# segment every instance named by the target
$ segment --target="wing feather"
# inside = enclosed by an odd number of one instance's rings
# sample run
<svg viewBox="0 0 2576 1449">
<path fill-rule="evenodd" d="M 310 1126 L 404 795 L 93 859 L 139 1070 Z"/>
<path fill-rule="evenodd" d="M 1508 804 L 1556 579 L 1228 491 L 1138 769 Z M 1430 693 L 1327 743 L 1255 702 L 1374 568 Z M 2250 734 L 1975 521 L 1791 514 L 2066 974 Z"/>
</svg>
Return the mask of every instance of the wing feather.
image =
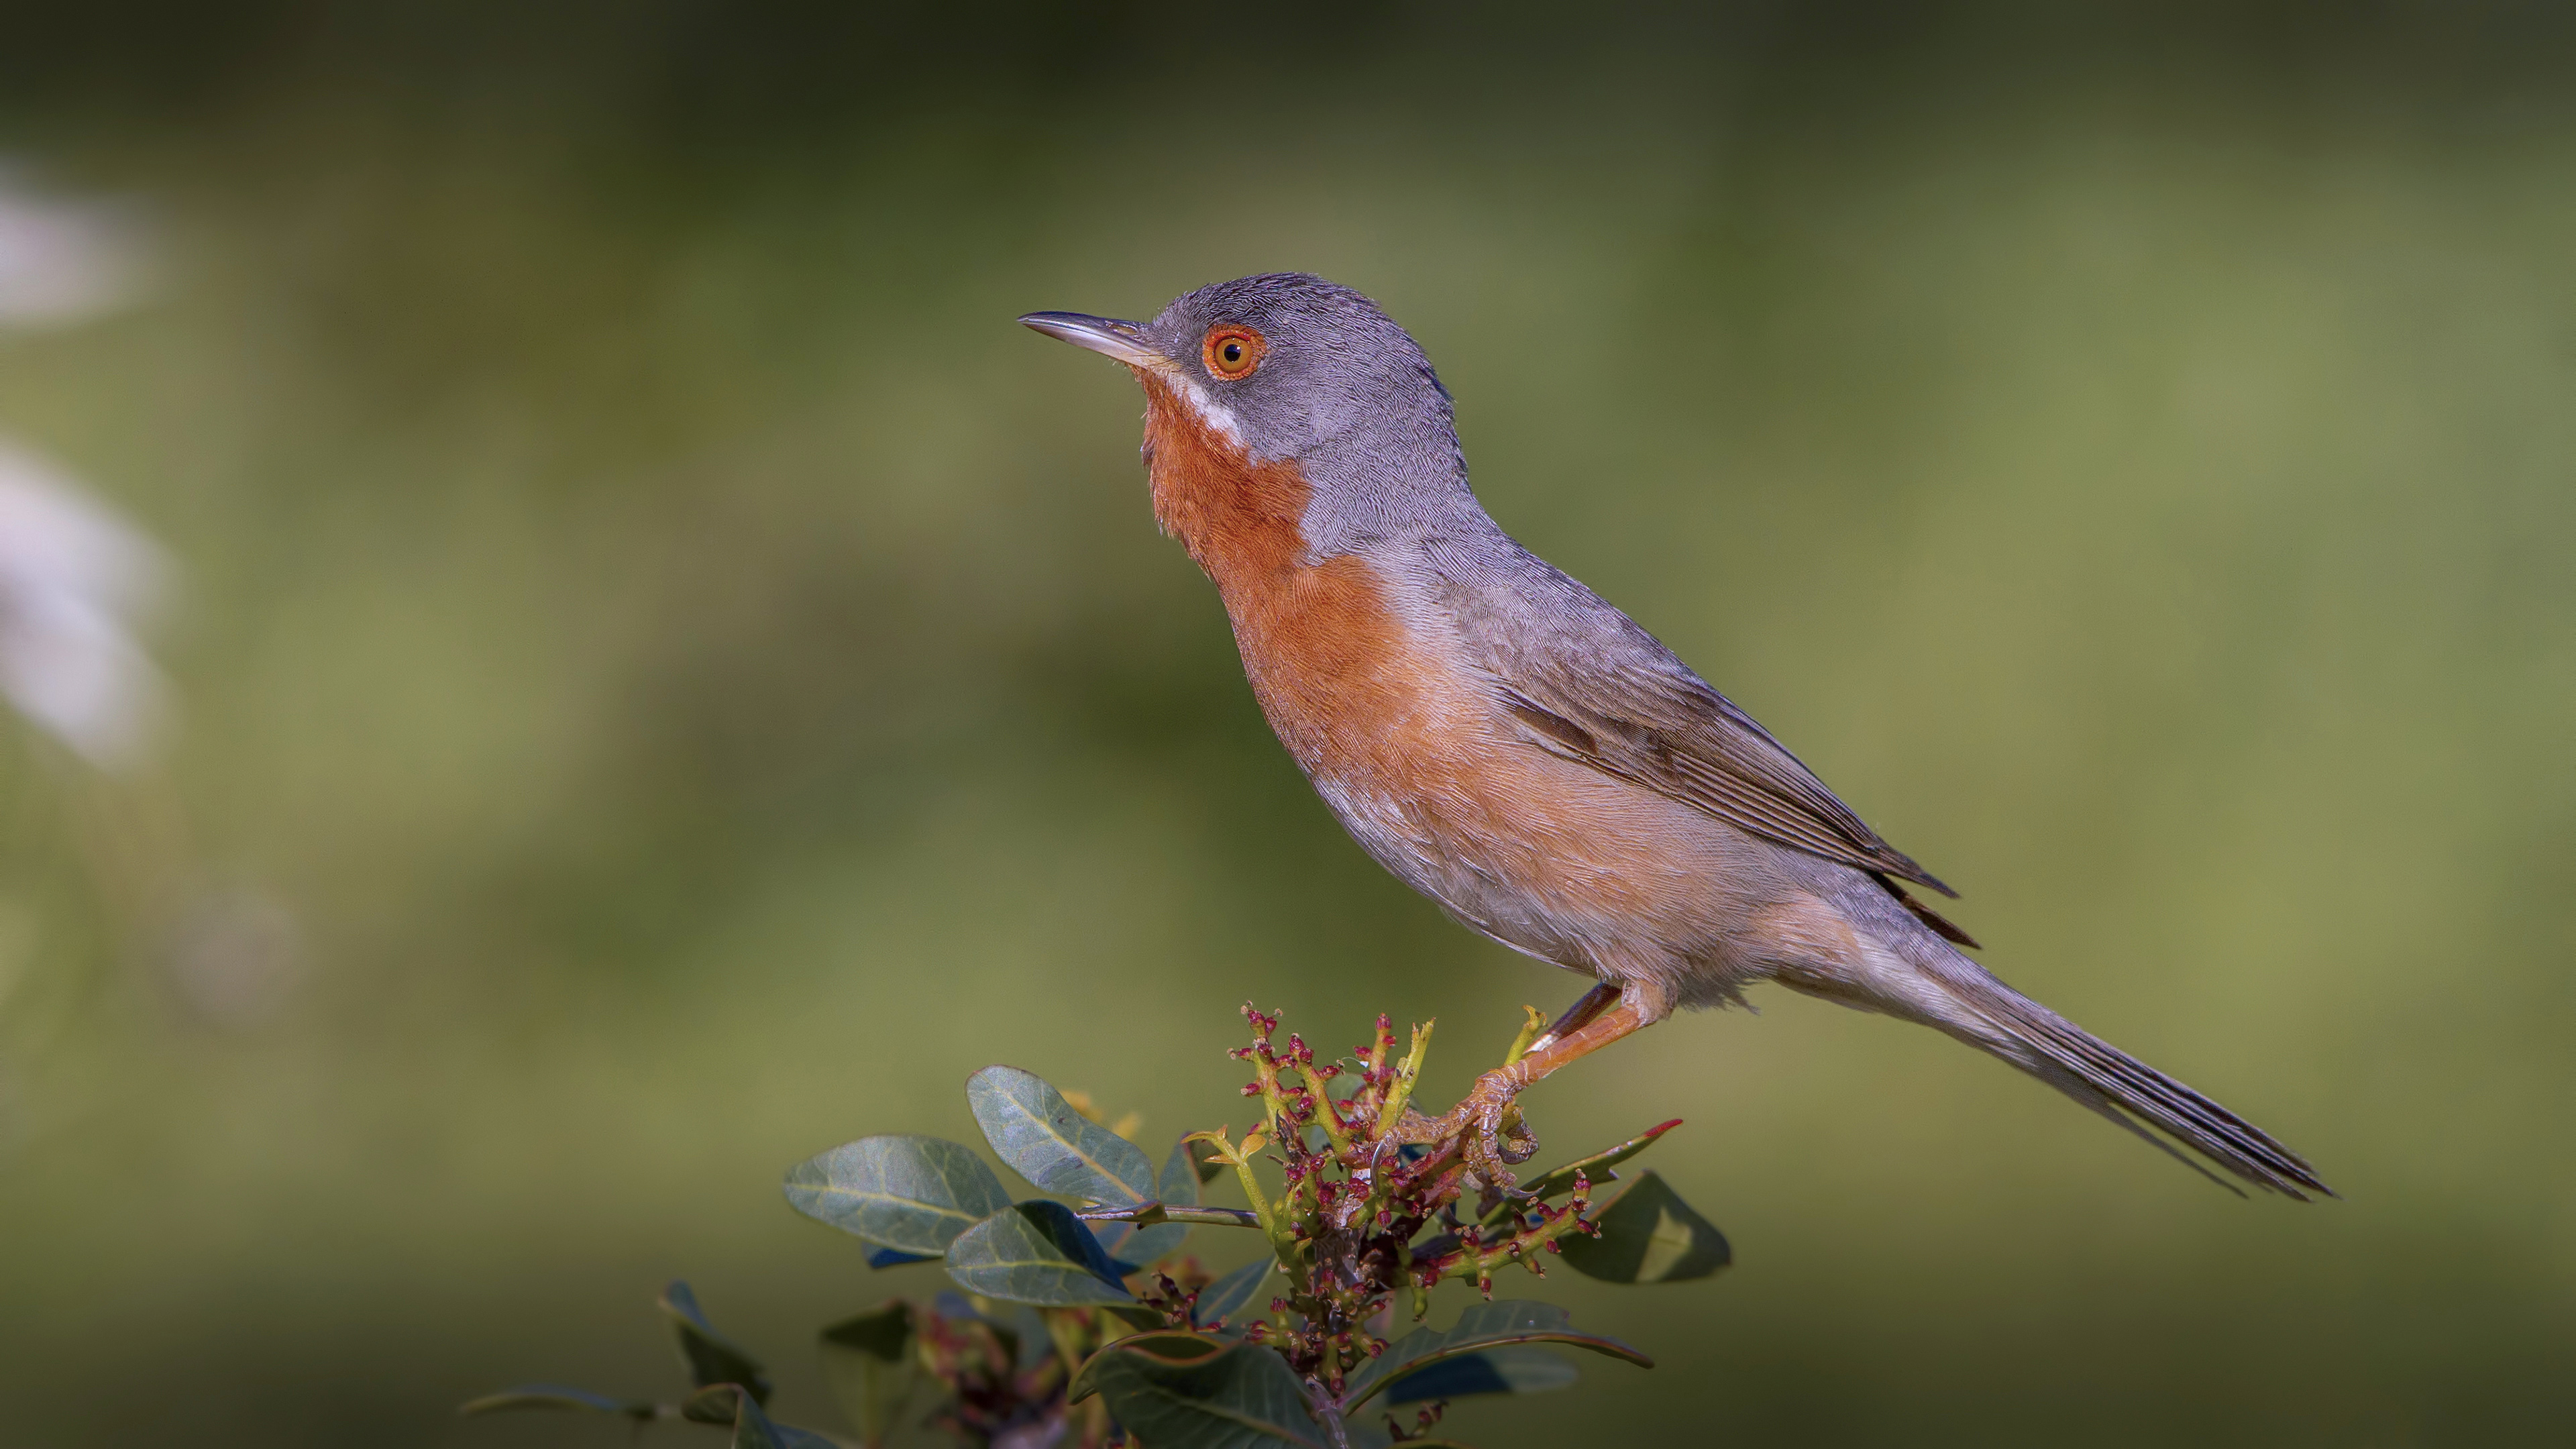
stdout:
<svg viewBox="0 0 2576 1449">
<path fill-rule="evenodd" d="M 1520 678 L 1497 688 L 1507 711 L 1531 727 L 1543 748 L 1686 803 L 1749 833 L 1868 872 L 1910 881 L 1950 897 L 1957 893 L 1877 834 L 1759 725 L 1714 690 L 1672 691 L 1668 681 L 1624 681 L 1587 670 L 1588 678 Z"/>
<path fill-rule="evenodd" d="M 1497 540 L 1507 552 L 1498 557 L 1430 559 L 1434 594 L 1455 625 L 1457 643 L 1481 664 L 1503 709 L 1522 724 L 1536 746 L 1692 806 L 1753 835 L 1867 872 L 1921 915 L 1930 915 L 1893 883 L 1901 879 L 1954 898 L 1958 893 L 1878 835 L 1758 722 L 1696 674 L 1650 633 L 1574 579 L 1506 539 Z"/>
<path fill-rule="evenodd" d="M 1576 581 L 1516 547 L 1510 581 L 1444 572 L 1436 591 L 1457 625 L 1457 639 L 1482 663 L 1501 707 L 1524 727 L 1537 747 L 1673 798 L 1759 837 L 1882 877 L 1882 885 L 1904 880 L 1951 897 L 1957 893 L 1877 834 L 1758 722 L 1708 684 L 1650 634 Z"/>
</svg>

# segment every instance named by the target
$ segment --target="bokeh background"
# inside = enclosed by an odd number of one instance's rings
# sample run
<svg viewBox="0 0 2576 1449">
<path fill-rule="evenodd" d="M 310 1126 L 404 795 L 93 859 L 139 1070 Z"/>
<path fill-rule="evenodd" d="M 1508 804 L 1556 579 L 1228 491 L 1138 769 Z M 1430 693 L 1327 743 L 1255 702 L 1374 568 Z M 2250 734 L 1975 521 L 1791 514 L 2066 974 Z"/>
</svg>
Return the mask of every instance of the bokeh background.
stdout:
<svg viewBox="0 0 2576 1449">
<path fill-rule="evenodd" d="M 1146 512 L 1132 382 L 1009 321 L 1034 307 L 1140 315 L 1196 284 L 1264 269 L 1314 269 L 1368 290 L 1420 337 L 1453 391 L 1479 490 L 1505 527 L 1627 608 L 1771 726 L 1889 836 L 1953 881 L 1997 971 L 2309 1152 L 2348 1202 L 2240 1202 L 1945 1038 L 1795 998 L 1664 1026 L 1535 1096 L 1534 1123 L 1560 1149 L 1684 1117 L 1658 1165 L 1736 1241 L 1728 1275 L 1666 1290 L 1549 1287 L 1662 1366 L 1588 1365 L 1575 1393 L 1458 1408 L 1449 1426 L 1496 1449 L 1535 1444 L 2496 1444 L 2562 1441 L 2576 1402 L 2576 65 L 2563 8 L 2507 5 L 1773 6 L 1631 14 L 1541 6 L 1138 7 L 241 2 L 12 8 L 0 57 L 0 147 L 29 206 L 87 207 L 127 300 L 0 331 L 0 432 L 158 544 L 162 605 L 130 620 L 159 672 L 157 742 L 102 766 L 16 713 L 0 719 L 0 1290 L 10 1444 L 618 1445 L 613 1422 L 454 1420 L 459 1399 L 526 1378 L 666 1395 L 677 1380 L 649 1301 L 669 1275 L 782 1370 L 786 1416 L 826 1424 L 810 1331 L 934 1271 L 881 1274 L 778 1197 L 786 1165 L 868 1131 L 971 1135 L 962 1077 L 1004 1059 L 1144 1113 L 1151 1142 L 1238 1116 L 1235 1004 L 1256 997 L 1323 1042 L 1357 1042 L 1375 1011 L 1441 1019 L 1440 1095 L 1576 984 L 1457 930 L 1348 844 L 1262 727 L 1211 592 Z"/>
</svg>

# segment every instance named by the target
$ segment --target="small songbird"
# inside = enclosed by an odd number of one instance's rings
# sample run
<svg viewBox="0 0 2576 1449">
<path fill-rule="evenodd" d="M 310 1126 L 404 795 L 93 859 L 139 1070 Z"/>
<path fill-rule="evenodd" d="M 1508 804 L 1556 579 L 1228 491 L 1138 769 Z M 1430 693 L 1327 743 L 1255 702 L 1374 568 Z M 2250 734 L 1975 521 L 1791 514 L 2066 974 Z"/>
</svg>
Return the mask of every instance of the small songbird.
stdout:
<svg viewBox="0 0 2576 1449">
<path fill-rule="evenodd" d="M 1018 319 L 1030 328 L 1128 364 L 1146 394 L 1143 448 L 1156 518 L 1213 581 L 1228 613 L 1250 683 L 1271 726 L 1331 811 L 1370 856 L 1472 930 L 1597 983 L 1514 1063 L 1486 1074 L 1450 1114 L 1413 1124 L 1417 1141 L 1460 1135 L 1470 1169 L 1500 1189 L 1535 1145 L 1511 1106 L 1528 1084 L 1681 1008 L 1726 1005 L 1759 981 L 1930 1026 L 2014 1065 L 2190 1164 L 2143 1121 L 2249 1183 L 2299 1199 L 2330 1191 L 2302 1158 L 2221 1105 L 2100 1040 L 2001 982 L 1958 949 L 1977 944 L 1908 890 L 1956 893 L 1873 831 L 1772 736 L 1627 616 L 1505 535 L 1472 494 L 1448 394 L 1413 338 L 1362 294 L 1307 274 L 1268 274 L 1212 285 L 1178 298 L 1149 323 L 1047 311 Z"/>
</svg>

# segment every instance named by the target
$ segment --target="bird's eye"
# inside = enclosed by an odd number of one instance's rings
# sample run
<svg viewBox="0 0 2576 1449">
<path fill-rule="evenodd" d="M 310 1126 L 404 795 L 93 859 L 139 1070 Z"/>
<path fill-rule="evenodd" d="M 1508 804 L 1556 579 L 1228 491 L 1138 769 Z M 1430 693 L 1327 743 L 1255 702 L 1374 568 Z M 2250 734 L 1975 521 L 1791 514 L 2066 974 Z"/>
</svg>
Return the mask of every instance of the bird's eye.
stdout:
<svg viewBox="0 0 2576 1449">
<path fill-rule="evenodd" d="M 1210 329 L 1203 346 L 1203 359 L 1210 374 L 1219 380 L 1232 381 L 1249 376 L 1260 364 L 1266 352 L 1266 341 L 1257 331 L 1241 326 L 1222 326 Z"/>
</svg>

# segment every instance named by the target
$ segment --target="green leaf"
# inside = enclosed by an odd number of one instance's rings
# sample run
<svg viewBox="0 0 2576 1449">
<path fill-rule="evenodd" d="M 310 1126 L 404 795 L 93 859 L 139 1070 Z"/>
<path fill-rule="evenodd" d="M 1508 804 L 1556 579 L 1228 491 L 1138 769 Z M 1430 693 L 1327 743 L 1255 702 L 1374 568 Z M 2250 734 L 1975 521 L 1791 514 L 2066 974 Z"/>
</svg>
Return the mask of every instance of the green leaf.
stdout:
<svg viewBox="0 0 2576 1449">
<path fill-rule="evenodd" d="M 946 1254 L 949 1274 L 968 1291 L 1015 1302 L 1055 1306 L 1128 1303 L 1133 1297 L 1118 1281 L 1113 1265 L 1090 1230 L 1061 1203 L 1035 1199 L 1002 1209 L 957 1237 Z"/>
<path fill-rule="evenodd" d="M 1113 1258 L 1142 1270 L 1178 1249 L 1190 1230 L 1187 1223 L 1167 1222 L 1141 1227 L 1109 1250 Z M 1189 1155 L 1189 1143 L 1179 1143 L 1172 1149 L 1158 1178 L 1155 1199 L 1168 1207 L 1193 1207 L 1199 1205 L 1199 1182 Z"/>
<path fill-rule="evenodd" d="M 1137 1271 L 1144 1264 L 1128 1256 L 1126 1248 L 1137 1235 L 1138 1230 L 1134 1223 L 1126 1221 L 1099 1221 L 1088 1224 L 1106 1255 L 1112 1259 L 1120 1276 Z"/>
<path fill-rule="evenodd" d="M 925 1257 L 940 1257 L 957 1235 L 1010 1203 L 1009 1195 L 985 1161 L 965 1145 L 931 1137 L 899 1134 L 860 1138 L 791 1168 L 785 1180 L 785 1195 L 796 1209 L 884 1248 Z"/>
<path fill-rule="evenodd" d="M 545 1384 L 520 1385 L 461 1404 L 459 1414 L 469 1415 L 520 1410 L 550 1410 L 598 1413 L 630 1417 L 641 1422 L 654 1420 L 661 1412 L 655 1404 L 643 1401 L 623 1400 L 573 1387 Z"/>
<path fill-rule="evenodd" d="M 740 1385 L 764 1405 L 773 1389 L 760 1363 L 737 1345 L 713 1329 L 699 1307 L 688 1284 L 677 1279 L 667 1287 L 658 1304 L 672 1322 L 684 1361 L 694 1384 L 702 1388 L 720 1384 Z"/>
<path fill-rule="evenodd" d="M 1199 1189 L 1204 1180 L 1196 1171 L 1191 1155 L 1192 1143 L 1184 1141 L 1175 1143 L 1159 1175 L 1157 1188 L 1158 1200 L 1168 1206 L 1198 1206 L 1200 1201 Z"/>
<path fill-rule="evenodd" d="M 1203 1334 L 1169 1329 L 1133 1335 L 1099 1350 L 1079 1368 L 1067 1386 L 1067 1404 L 1078 1404 L 1100 1389 L 1095 1376 L 1103 1371 L 1111 1349 L 1124 1349 L 1152 1355 L 1159 1359 L 1179 1363 L 1194 1363 L 1212 1359 L 1230 1346 L 1227 1341 Z"/>
<path fill-rule="evenodd" d="M 1557 1353 L 1534 1344 L 1495 1347 L 1444 1360 L 1396 1380 L 1386 1392 L 1389 1405 L 1485 1394 L 1546 1392 L 1571 1386 L 1579 1377 L 1574 1365 Z"/>
<path fill-rule="evenodd" d="M 1308 1411 L 1297 1378 L 1284 1359 L 1269 1348 L 1197 1335 L 1168 1333 L 1144 1334 L 1107 1346 L 1087 1361 L 1068 1388 L 1068 1402 L 1079 1402 L 1096 1392 L 1106 1400 L 1111 1414 L 1137 1441 L 1157 1449 L 1321 1449 L 1325 1436 Z"/>
<path fill-rule="evenodd" d="M 1188 1152 L 1193 1172 L 1199 1184 L 1203 1186 L 1212 1181 L 1226 1170 L 1226 1163 L 1217 1155 L 1213 1144 L 1202 1141 L 1184 1144 L 1184 1150 Z"/>
<path fill-rule="evenodd" d="M 1613 1283 L 1667 1283 L 1707 1277 L 1730 1264 L 1732 1251 L 1720 1231 L 1686 1204 L 1659 1175 L 1649 1170 L 1595 1218 L 1601 1232 L 1597 1239 L 1576 1231 L 1559 1240 L 1563 1259 L 1579 1273 Z"/>
<path fill-rule="evenodd" d="M 1139 1271 L 1148 1268 L 1178 1249 L 1188 1232 L 1188 1225 L 1167 1222 L 1140 1229 L 1129 1237 L 1112 1256 L 1131 1271 Z"/>
<path fill-rule="evenodd" d="M 1267 1300 L 1262 1291 L 1276 1265 L 1275 1259 L 1265 1256 L 1225 1274 L 1200 1291 L 1192 1315 L 1203 1327 L 1213 1327 L 1220 1323 L 1230 1323 L 1257 1301 L 1266 1310 Z"/>
<path fill-rule="evenodd" d="M 739 1386 L 728 1384 L 715 1384 L 695 1391 L 680 1404 L 680 1417 L 694 1423 L 732 1426 L 739 1416 L 738 1400 L 741 1396 Z"/>
<path fill-rule="evenodd" d="M 824 1371 L 835 1400 L 864 1443 L 874 1445 L 883 1442 L 916 1387 L 913 1310 L 908 1301 L 898 1298 L 825 1328 L 820 1335 Z"/>
<path fill-rule="evenodd" d="M 1153 1168 L 1141 1149 L 1078 1113 L 1056 1089 L 1030 1072 L 1000 1064 L 977 1071 L 968 1081 L 969 1106 L 998 1156 L 1040 1189 L 1096 1203 L 1126 1206 L 1148 1201 L 1156 1190 Z"/>
<path fill-rule="evenodd" d="M 733 1428 L 729 1449 L 841 1449 L 834 1439 L 815 1431 L 777 1423 L 766 1416 L 759 1401 L 733 1383 L 711 1385 L 692 1395 L 682 1406 L 682 1415 L 690 1421 Z"/>
<path fill-rule="evenodd" d="M 1570 1191 L 1577 1171 L 1581 1171 L 1594 1188 L 1618 1179 L 1613 1167 L 1642 1152 L 1667 1132 L 1680 1125 L 1680 1119 L 1673 1119 L 1602 1152 L 1552 1169 L 1523 1187 L 1530 1198 L 1545 1199 Z M 1496 1217 L 1506 1215 L 1511 1209 L 1507 1206 L 1497 1210 Z"/>
<path fill-rule="evenodd" d="M 1397 1379 L 1454 1357 L 1504 1345 L 1549 1342 L 1577 1347 L 1651 1367 L 1651 1359 L 1614 1339 L 1575 1332 L 1570 1328 L 1568 1311 L 1554 1305 L 1523 1301 L 1498 1301 L 1469 1305 L 1448 1330 L 1416 1329 L 1346 1380 L 1344 1403 L 1352 1410 Z"/>
</svg>

